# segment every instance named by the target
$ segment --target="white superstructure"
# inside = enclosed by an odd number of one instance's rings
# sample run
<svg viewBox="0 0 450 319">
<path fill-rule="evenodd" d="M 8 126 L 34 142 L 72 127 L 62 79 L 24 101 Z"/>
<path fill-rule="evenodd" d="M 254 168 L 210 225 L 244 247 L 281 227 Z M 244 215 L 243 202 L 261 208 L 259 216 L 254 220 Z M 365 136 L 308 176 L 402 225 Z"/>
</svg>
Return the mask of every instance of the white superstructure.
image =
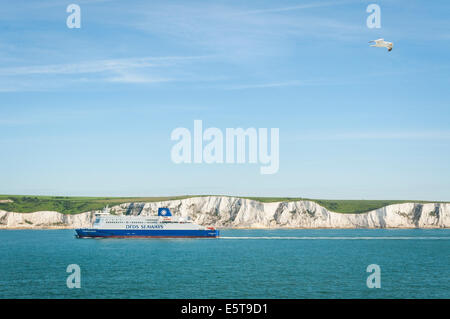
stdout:
<svg viewBox="0 0 450 319">
<path fill-rule="evenodd" d="M 170 230 L 203 230 L 207 228 L 195 224 L 191 221 L 182 217 L 162 216 L 140 216 L 120 215 L 116 215 L 101 213 L 95 215 L 95 219 L 92 228 L 99 229 L 165 229 Z"/>
</svg>

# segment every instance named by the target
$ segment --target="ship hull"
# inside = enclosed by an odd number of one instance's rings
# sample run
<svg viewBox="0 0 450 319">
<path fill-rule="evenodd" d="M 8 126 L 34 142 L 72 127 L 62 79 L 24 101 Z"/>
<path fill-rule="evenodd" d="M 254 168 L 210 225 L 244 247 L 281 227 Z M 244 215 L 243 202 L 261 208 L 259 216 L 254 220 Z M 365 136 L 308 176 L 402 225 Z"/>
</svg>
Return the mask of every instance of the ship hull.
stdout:
<svg viewBox="0 0 450 319">
<path fill-rule="evenodd" d="M 172 230 L 159 229 L 157 230 L 138 230 L 98 229 L 93 228 L 89 229 L 75 229 L 78 238 L 215 238 L 219 237 L 219 230 L 180 230 L 182 229 Z"/>
</svg>

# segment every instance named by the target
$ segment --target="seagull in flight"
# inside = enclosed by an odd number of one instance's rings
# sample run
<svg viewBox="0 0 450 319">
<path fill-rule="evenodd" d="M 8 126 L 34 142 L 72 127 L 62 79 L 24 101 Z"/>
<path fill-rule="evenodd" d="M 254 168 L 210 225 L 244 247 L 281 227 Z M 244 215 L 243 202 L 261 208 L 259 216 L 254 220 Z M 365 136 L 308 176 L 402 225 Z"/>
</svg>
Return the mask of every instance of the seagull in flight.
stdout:
<svg viewBox="0 0 450 319">
<path fill-rule="evenodd" d="M 374 41 L 369 41 L 369 43 L 376 43 L 372 45 L 370 46 L 372 47 L 386 47 L 390 53 L 391 50 L 392 52 L 393 44 L 392 42 L 388 42 L 381 38 L 382 39 L 372 40 Z"/>
</svg>

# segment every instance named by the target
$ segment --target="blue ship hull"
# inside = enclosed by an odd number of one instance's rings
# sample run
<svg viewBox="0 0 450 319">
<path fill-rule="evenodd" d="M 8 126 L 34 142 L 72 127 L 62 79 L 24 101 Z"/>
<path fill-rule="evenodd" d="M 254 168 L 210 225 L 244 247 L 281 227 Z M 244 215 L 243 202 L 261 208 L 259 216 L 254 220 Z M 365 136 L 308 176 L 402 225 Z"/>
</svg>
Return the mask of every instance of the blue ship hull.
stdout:
<svg viewBox="0 0 450 319">
<path fill-rule="evenodd" d="M 77 237 L 80 238 L 109 238 L 113 237 L 118 238 L 214 238 L 219 237 L 219 230 L 205 230 L 137 230 L 99 229 L 90 228 L 92 229 L 76 229 Z"/>
</svg>

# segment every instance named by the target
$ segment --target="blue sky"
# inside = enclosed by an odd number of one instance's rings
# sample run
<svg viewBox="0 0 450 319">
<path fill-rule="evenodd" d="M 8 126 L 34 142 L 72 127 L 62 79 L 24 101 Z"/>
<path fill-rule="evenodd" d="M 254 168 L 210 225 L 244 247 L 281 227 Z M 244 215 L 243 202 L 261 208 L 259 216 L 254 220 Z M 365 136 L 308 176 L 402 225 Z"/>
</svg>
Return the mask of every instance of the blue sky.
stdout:
<svg viewBox="0 0 450 319">
<path fill-rule="evenodd" d="M 45 1 L 3 1 L 0 13 L 0 194 L 33 194 L 147 196 L 189 194 L 216 194 L 351 199 L 405 199 L 450 200 L 450 26 L 448 1 L 293 1 Z M 180 127 L 192 128 L 195 119 L 202 120 L 204 127 L 231 128 L 280 128 L 280 169 L 276 175 L 259 175 L 259 165 L 175 164 L 170 159 L 172 129 Z M 66 28 L 66 8 L 71 2 L 81 6 L 81 29 Z M 371 2 L 381 6 L 381 29 L 368 29 L 366 8 Z M 382 37 L 395 43 L 391 53 L 382 48 L 370 48 L 367 42 Z"/>
</svg>

